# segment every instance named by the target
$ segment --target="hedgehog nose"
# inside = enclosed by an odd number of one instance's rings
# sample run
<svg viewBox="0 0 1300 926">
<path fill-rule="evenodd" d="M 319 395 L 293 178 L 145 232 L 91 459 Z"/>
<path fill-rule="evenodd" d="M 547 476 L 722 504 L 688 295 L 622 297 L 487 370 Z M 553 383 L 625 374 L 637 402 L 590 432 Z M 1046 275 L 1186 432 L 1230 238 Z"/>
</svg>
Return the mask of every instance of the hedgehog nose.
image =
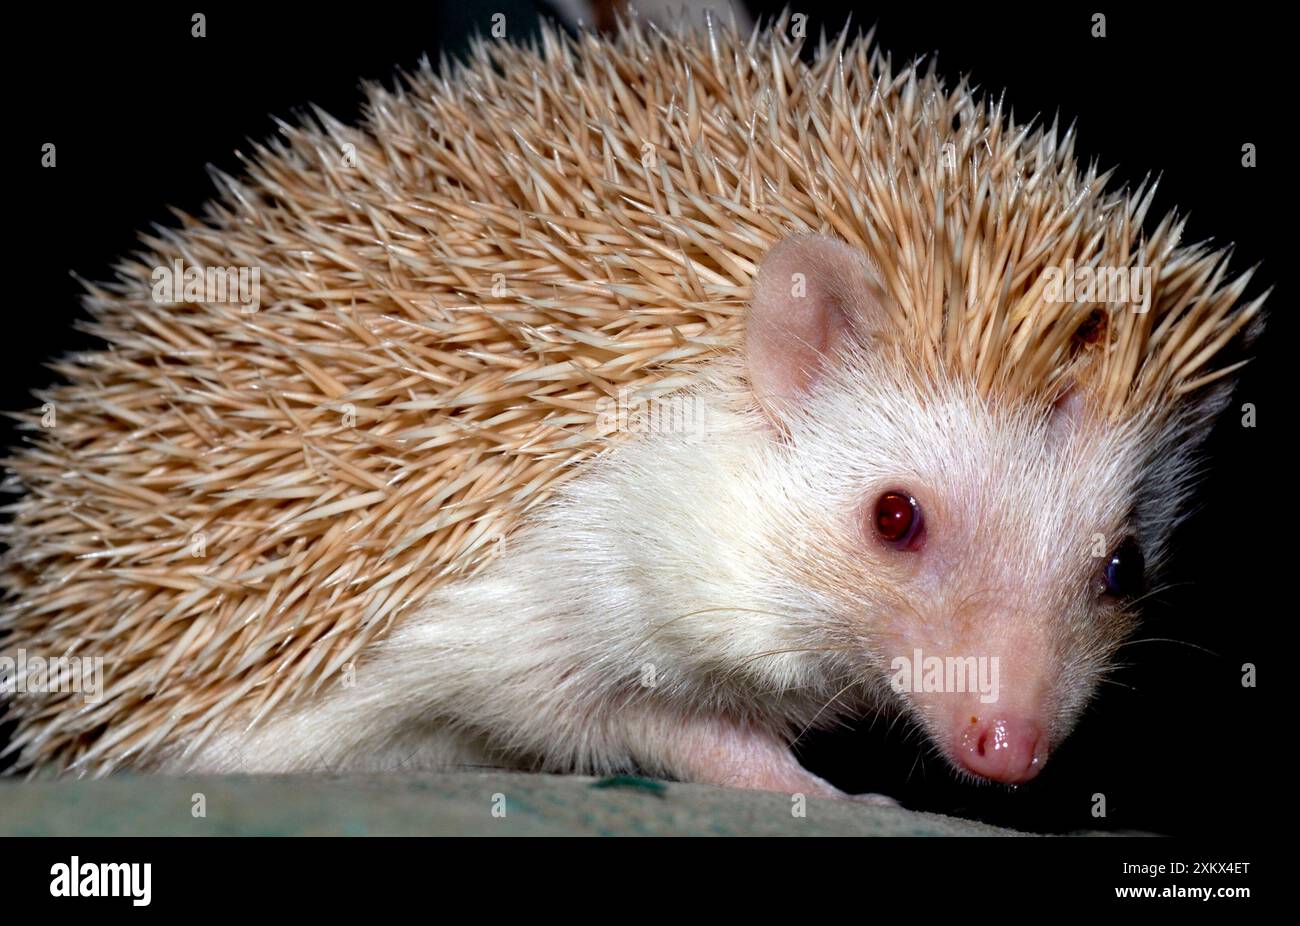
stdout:
<svg viewBox="0 0 1300 926">
<path fill-rule="evenodd" d="M 956 758 L 965 769 L 981 777 L 1009 784 L 1017 784 L 1029 781 L 1038 774 L 1047 758 L 1047 746 L 1040 727 L 1034 722 L 1025 718 L 1012 716 L 997 716 L 986 718 L 972 717 L 959 738 L 956 750 Z"/>
</svg>

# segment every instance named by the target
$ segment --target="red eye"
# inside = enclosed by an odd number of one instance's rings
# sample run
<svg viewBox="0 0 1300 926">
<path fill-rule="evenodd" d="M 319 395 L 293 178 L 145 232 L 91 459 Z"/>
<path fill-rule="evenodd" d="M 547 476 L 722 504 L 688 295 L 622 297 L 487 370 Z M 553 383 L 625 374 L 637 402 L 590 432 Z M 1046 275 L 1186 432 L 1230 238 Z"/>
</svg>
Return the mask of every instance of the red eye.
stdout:
<svg viewBox="0 0 1300 926">
<path fill-rule="evenodd" d="M 922 538 L 923 519 L 920 507 L 913 497 L 903 492 L 892 491 L 884 494 L 877 500 L 874 512 L 874 523 L 877 534 L 890 545 L 905 549 L 918 549 Z"/>
</svg>

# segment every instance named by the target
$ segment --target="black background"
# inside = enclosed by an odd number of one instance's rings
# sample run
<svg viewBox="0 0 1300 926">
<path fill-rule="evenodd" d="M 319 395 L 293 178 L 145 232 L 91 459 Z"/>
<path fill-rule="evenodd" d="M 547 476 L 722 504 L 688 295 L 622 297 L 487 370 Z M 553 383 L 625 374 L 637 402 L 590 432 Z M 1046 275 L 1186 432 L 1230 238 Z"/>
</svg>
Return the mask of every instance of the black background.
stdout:
<svg viewBox="0 0 1300 926">
<path fill-rule="evenodd" d="M 1264 263 L 1248 296 L 1273 284 L 1270 321 L 1232 406 L 1257 405 L 1259 427 L 1245 430 L 1233 412 L 1211 437 L 1201 508 L 1176 538 L 1175 586 L 1152 604 L 1123 669 L 1037 780 L 1018 790 L 962 785 L 914 739 L 880 730 L 816 738 L 804 760 L 849 789 L 885 791 L 913 807 L 957 813 L 1037 831 L 1101 829 L 1208 835 L 1257 832 L 1269 792 L 1263 783 L 1289 733 L 1266 716 L 1280 682 L 1281 633 L 1295 609 L 1280 596 L 1283 551 L 1289 552 L 1290 484 L 1281 470 L 1293 420 L 1281 353 L 1295 342 L 1284 248 L 1292 248 L 1294 155 L 1288 144 L 1292 121 L 1285 28 L 1259 12 L 1194 14 L 1107 9 L 1107 38 L 1090 36 L 1092 8 L 909 5 L 862 9 L 853 21 L 871 25 L 896 62 L 937 52 L 937 67 L 950 83 L 967 73 L 982 89 L 1005 95 L 1020 120 L 1038 113 L 1078 121 L 1080 156 L 1119 168 L 1114 183 L 1137 182 L 1149 171 L 1163 173 L 1155 213 L 1176 207 L 1193 212 L 1186 239 L 1236 242 L 1236 268 Z M 0 367 L 0 410 L 35 407 L 29 391 L 51 381 L 44 360 L 93 342 L 70 327 L 81 314 L 73 271 L 89 279 L 109 279 L 115 258 L 136 248 L 136 232 L 169 219 L 168 204 L 196 212 L 212 191 L 204 164 L 239 172 L 234 150 L 275 131 L 271 116 L 290 117 L 310 101 L 345 119 L 357 116 L 360 78 L 391 81 L 395 68 L 412 67 L 422 54 L 463 47 L 467 28 L 488 29 L 493 12 L 506 12 L 513 37 L 528 31 L 531 3 L 422 3 L 409 10 L 375 6 L 222 8 L 206 4 L 207 38 L 190 38 L 190 11 L 136 8 L 77 10 L 51 4 L 8 13 L 11 108 L 19 117 L 5 149 L 9 243 Z M 810 16 L 813 26 L 842 24 L 848 5 L 830 4 Z M 1261 688 L 1242 689 L 1241 666 L 1248 661 L 1260 666 Z M 57 144 L 57 168 L 40 167 L 41 144 Z M 1108 817 L 1090 816 L 1094 793 L 1107 796 Z M 1241 147 L 1256 144 L 1258 167 L 1243 168 Z M 4 445 L 19 439 L 5 426 Z"/>
</svg>

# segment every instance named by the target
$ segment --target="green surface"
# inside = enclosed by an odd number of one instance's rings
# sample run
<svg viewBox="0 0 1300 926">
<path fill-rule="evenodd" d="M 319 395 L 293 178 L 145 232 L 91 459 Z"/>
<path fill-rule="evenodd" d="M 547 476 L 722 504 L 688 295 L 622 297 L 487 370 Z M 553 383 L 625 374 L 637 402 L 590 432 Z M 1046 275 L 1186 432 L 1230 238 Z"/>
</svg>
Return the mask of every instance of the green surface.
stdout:
<svg viewBox="0 0 1300 926">
<path fill-rule="evenodd" d="M 803 835 L 1017 835 L 1012 831 L 943 816 L 845 801 L 807 799 L 805 816 L 796 816 L 793 798 L 779 794 L 728 790 L 709 786 L 658 782 L 625 776 L 610 779 L 489 772 L 454 773 L 336 779 L 289 777 L 212 777 L 178 778 L 121 776 L 98 780 L 30 781 L 0 780 L 0 835 Z M 201 795 L 207 816 L 194 816 Z"/>
</svg>

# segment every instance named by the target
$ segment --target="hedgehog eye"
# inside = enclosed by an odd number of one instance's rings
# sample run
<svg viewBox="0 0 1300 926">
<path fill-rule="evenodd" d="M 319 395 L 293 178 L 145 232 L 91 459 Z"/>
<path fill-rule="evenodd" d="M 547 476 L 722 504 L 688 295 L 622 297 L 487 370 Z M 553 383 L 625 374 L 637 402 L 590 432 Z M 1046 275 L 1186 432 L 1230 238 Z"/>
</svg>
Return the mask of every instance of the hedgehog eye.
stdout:
<svg viewBox="0 0 1300 926">
<path fill-rule="evenodd" d="M 890 491 L 881 495 L 874 506 L 873 519 L 874 530 L 881 539 L 891 546 L 901 549 L 914 550 L 919 549 L 924 538 L 924 521 L 921 509 L 915 498 L 903 491 Z"/>
<path fill-rule="evenodd" d="M 1134 598 L 1142 592 L 1145 584 L 1145 566 L 1143 554 L 1135 538 L 1129 536 L 1124 539 L 1108 557 L 1103 572 L 1104 594 L 1120 599 Z"/>
</svg>

